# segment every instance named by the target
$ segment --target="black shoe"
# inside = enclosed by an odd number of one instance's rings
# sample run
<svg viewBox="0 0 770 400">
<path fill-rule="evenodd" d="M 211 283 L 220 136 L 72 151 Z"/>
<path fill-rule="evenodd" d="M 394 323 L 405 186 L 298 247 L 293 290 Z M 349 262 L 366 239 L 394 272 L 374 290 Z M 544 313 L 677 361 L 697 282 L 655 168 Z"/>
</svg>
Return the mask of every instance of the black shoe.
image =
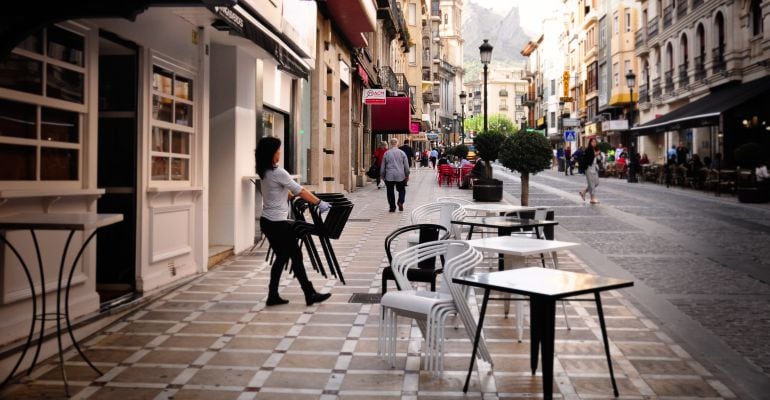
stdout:
<svg viewBox="0 0 770 400">
<path fill-rule="evenodd" d="M 398 203 L 398 207 L 399 211 L 403 211 L 404 210 L 403 207 L 403 203 Z"/>
<path fill-rule="evenodd" d="M 393 213 L 394 212 L 397 210 L 395 208 L 391 208 L 390 210 L 389 208 L 389 212 Z"/>
<path fill-rule="evenodd" d="M 328 293 L 322 294 L 321 293 L 313 292 L 313 293 L 308 295 L 308 294 L 305 295 L 306 305 L 309 306 L 315 303 L 319 303 L 324 301 L 330 298 L 332 294 Z"/>
<path fill-rule="evenodd" d="M 289 301 L 280 297 L 279 295 L 274 295 L 276 296 L 268 296 L 266 303 L 267 306 L 281 305 L 290 303 L 289 302 Z"/>
</svg>

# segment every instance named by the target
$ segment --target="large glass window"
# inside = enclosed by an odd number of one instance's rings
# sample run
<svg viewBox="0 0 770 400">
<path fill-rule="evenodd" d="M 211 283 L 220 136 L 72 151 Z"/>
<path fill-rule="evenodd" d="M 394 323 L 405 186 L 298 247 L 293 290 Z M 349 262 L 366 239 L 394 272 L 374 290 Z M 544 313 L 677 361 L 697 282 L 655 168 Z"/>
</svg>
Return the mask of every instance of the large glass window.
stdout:
<svg viewBox="0 0 770 400">
<path fill-rule="evenodd" d="M 153 65 L 152 84 L 152 114 L 151 151 L 151 181 L 191 181 L 191 148 L 194 126 L 193 79 L 182 75 L 177 71 L 158 65 Z"/>
<path fill-rule="evenodd" d="M 28 36 L 0 62 L 0 181 L 79 181 L 81 174 L 83 116 L 85 112 L 85 102 L 87 65 L 85 56 L 86 40 L 83 34 L 62 25 L 48 27 Z"/>
</svg>

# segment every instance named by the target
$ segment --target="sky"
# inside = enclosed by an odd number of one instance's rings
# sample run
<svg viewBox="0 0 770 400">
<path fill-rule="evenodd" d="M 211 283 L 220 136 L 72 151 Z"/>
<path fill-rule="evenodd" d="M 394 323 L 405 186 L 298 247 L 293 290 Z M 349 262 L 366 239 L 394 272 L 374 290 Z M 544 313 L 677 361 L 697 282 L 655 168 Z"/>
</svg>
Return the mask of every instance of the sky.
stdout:
<svg viewBox="0 0 770 400">
<path fill-rule="evenodd" d="M 513 5 L 517 5 L 520 11 L 521 26 L 528 35 L 535 35 L 541 33 L 541 22 L 544 17 L 553 13 L 553 10 L 557 8 L 561 0 L 466 0 L 486 8 L 490 8 L 501 14 L 507 13 Z"/>
</svg>

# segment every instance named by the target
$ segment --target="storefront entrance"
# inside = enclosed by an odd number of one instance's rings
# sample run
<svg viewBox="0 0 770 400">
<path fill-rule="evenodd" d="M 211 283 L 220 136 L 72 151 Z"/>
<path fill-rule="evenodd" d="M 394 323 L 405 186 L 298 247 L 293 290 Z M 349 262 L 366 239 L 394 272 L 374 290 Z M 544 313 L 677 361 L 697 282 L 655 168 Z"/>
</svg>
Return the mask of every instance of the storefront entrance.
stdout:
<svg viewBox="0 0 770 400">
<path fill-rule="evenodd" d="M 124 217 L 122 222 L 99 230 L 97 244 L 96 290 L 99 294 L 102 310 L 130 300 L 135 296 L 136 280 L 137 191 L 138 83 L 138 67 L 137 46 L 108 32 L 101 31 L 99 43 L 99 78 L 98 97 L 99 101 L 98 128 L 98 187 L 106 190 L 97 203 L 98 213 L 121 213 Z"/>
</svg>

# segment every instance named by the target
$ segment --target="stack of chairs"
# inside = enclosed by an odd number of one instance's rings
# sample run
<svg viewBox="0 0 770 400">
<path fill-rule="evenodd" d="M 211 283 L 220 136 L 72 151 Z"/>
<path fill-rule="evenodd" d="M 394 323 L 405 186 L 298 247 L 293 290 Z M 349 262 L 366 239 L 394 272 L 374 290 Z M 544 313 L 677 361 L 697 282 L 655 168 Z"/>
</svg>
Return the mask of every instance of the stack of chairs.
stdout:
<svg viewBox="0 0 770 400">
<path fill-rule="evenodd" d="M 292 202 L 292 211 L 295 219 L 290 221 L 299 242 L 300 247 L 305 246 L 312 265 L 315 271 L 320 273 L 326 278 L 328 277 L 321 258 L 314 241 L 313 236 L 318 238 L 331 274 L 345 285 L 345 280 L 331 242 L 332 239 L 339 239 L 353 209 L 353 203 L 339 193 L 316 193 L 315 195 L 332 206 L 328 213 L 323 216 L 315 206 L 298 197 Z M 312 222 L 308 221 L 305 217 L 306 212 L 310 214 Z M 270 249 L 266 260 L 271 258 Z"/>
</svg>

